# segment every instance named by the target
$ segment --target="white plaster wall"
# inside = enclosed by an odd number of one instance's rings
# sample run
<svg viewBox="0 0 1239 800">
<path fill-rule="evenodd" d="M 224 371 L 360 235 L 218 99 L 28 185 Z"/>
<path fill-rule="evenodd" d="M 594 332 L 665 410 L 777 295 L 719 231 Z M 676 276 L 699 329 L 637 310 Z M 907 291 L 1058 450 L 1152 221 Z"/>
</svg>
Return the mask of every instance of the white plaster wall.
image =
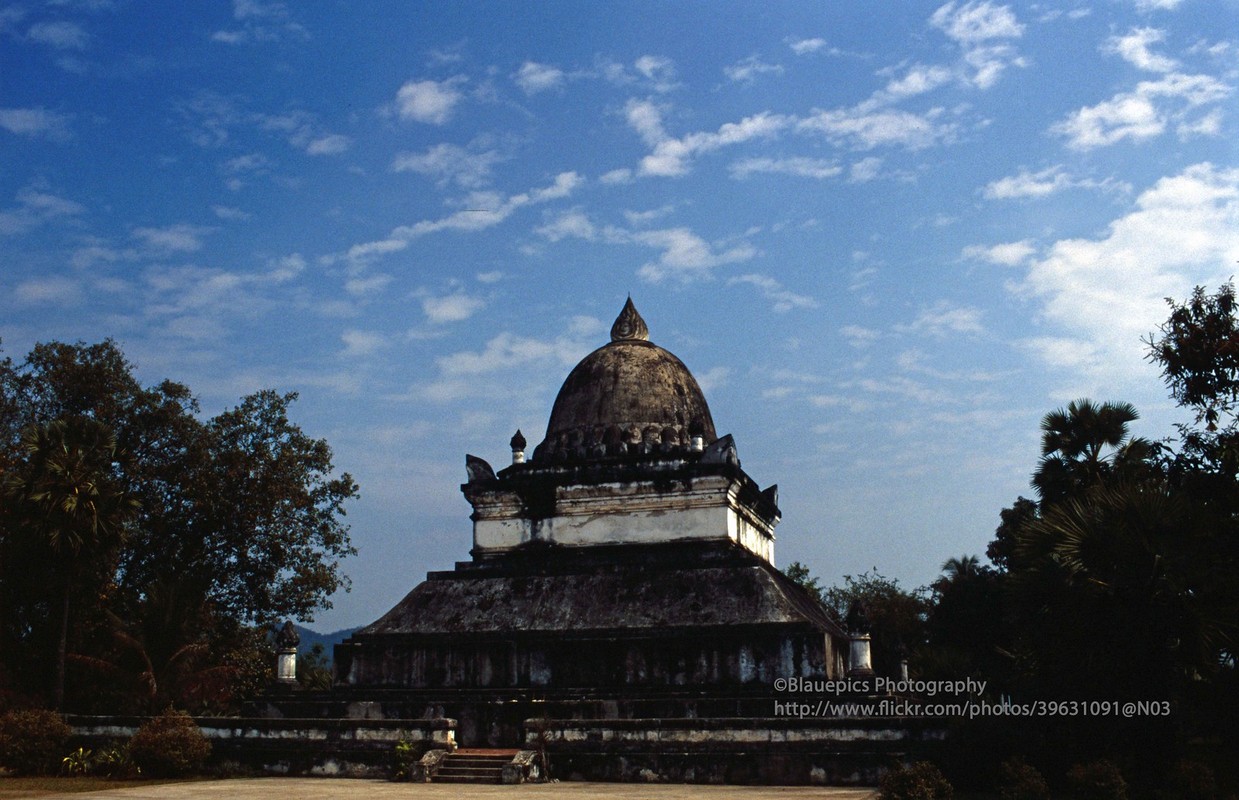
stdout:
<svg viewBox="0 0 1239 800">
<path fill-rule="evenodd" d="M 737 501 L 737 485 L 725 478 L 699 480 L 690 488 L 662 492 L 648 482 L 560 488 L 556 501 L 557 515 L 537 521 L 522 518 L 520 504 L 516 496 L 498 492 L 475 505 L 474 548 L 483 553 L 503 551 L 536 540 L 568 546 L 665 543 L 689 540 L 730 539 L 772 563 L 774 538 L 771 528 Z"/>
</svg>

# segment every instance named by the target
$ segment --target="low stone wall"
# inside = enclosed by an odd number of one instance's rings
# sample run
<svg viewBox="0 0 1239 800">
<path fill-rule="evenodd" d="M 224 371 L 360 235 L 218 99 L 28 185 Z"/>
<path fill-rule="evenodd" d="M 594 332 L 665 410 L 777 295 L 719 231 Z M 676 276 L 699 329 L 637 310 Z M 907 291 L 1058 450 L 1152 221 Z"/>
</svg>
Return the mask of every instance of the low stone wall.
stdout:
<svg viewBox="0 0 1239 800">
<path fill-rule="evenodd" d="M 395 745 L 402 740 L 412 742 L 414 758 L 432 749 L 454 749 L 456 721 L 451 719 L 292 719 L 197 717 L 195 721 L 212 744 L 212 763 L 232 762 L 244 768 L 279 774 L 355 777 L 383 777 L 390 774 Z M 87 746 L 128 739 L 147 718 L 141 717 L 113 717 L 69 716 L 68 720 L 74 731 L 74 739 Z"/>
<path fill-rule="evenodd" d="M 845 718 L 825 719 L 777 718 L 754 718 L 583 720 L 527 720 L 524 748 L 545 753 L 550 777 L 565 780 L 635 781 L 744 784 L 827 785 L 874 785 L 888 767 L 925 757 L 941 746 L 946 736 L 945 726 L 937 720 Z"/>
</svg>

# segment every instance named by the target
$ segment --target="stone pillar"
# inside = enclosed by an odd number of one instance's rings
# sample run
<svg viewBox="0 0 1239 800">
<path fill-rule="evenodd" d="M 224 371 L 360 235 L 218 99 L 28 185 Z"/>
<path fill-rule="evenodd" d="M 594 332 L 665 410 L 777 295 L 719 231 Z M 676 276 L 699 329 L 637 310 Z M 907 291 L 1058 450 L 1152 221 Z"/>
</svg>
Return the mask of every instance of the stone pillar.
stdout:
<svg viewBox="0 0 1239 800">
<path fill-rule="evenodd" d="M 866 677 L 874 675 L 871 659 L 871 637 L 869 633 L 852 633 L 850 639 L 849 662 L 848 677 Z"/>
<path fill-rule="evenodd" d="M 287 621 L 276 637 L 277 662 L 276 669 L 276 677 L 277 683 L 285 685 L 293 685 L 297 684 L 296 669 L 297 648 L 300 642 L 300 638 L 291 621 Z"/>
<path fill-rule="evenodd" d="M 848 677 L 865 678 L 873 675 L 871 656 L 871 640 L 867 609 L 862 601 L 856 601 L 845 616 L 845 624 L 848 629 L 850 637 Z"/>
</svg>

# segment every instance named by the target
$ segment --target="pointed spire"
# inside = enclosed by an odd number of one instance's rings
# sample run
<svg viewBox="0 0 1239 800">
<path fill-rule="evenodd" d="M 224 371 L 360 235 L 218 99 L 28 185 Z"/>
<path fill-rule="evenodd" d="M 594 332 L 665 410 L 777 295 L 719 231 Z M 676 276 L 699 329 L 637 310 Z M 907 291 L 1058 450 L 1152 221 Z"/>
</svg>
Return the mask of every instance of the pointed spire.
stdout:
<svg viewBox="0 0 1239 800">
<path fill-rule="evenodd" d="M 611 341 L 636 340 L 649 341 L 649 331 L 645 322 L 637 311 L 630 296 L 613 325 L 611 331 Z"/>
</svg>

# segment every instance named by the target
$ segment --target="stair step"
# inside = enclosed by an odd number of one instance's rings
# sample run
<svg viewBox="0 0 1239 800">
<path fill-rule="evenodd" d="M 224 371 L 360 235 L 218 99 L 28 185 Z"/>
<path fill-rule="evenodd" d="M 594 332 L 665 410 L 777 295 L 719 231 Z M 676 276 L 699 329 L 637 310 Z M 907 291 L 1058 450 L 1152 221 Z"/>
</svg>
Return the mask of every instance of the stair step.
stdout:
<svg viewBox="0 0 1239 800">
<path fill-rule="evenodd" d="M 502 783 L 503 766 L 511 761 L 517 751 L 493 750 L 460 750 L 446 757 L 433 779 L 434 782 L 450 783 L 497 784 Z"/>
</svg>

